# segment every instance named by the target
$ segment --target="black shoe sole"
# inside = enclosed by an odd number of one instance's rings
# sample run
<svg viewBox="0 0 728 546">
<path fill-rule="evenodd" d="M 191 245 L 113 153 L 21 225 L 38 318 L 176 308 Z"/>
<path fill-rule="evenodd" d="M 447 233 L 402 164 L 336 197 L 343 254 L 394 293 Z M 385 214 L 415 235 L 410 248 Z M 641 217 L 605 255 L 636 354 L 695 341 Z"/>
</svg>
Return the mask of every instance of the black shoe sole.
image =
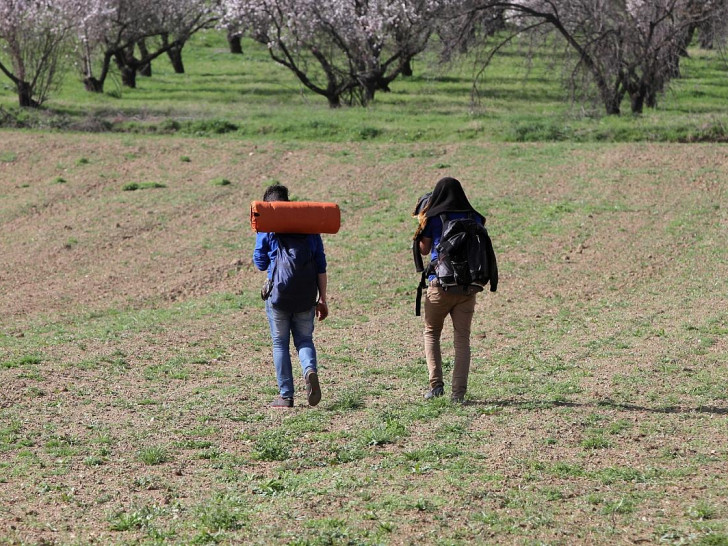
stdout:
<svg viewBox="0 0 728 546">
<path fill-rule="evenodd" d="M 321 391 L 319 382 L 318 377 L 316 372 L 310 372 L 306 377 L 307 394 L 308 402 L 310 406 L 316 406 L 320 402 L 321 398 Z"/>
</svg>

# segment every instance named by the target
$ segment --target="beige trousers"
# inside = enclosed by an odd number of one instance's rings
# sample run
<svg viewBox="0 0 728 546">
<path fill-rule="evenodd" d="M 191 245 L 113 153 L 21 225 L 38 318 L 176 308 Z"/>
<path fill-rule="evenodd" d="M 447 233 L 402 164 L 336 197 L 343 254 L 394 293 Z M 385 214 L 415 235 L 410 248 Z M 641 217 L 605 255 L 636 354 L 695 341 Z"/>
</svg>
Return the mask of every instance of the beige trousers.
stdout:
<svg viewBox="0 0 728 546">
<path fill-rule="evenodd" d="M 424 317 L 425 327 L 424 331 L 425 351 L 429 374 L 430 389 L 444 386 L 442 370 L 442 358 L 440 340 L 444 322 L 447 316 L 451 316 L 454 332 L 454 344 L 455 356 L 452 383 L 452 397 L 462 397 L 466 394 L 470 363 L 470 337 L 471 325 L 476 302 L 476 293 L 470 294 L 464 294 L 455 290 L 445 291 L 440 286 L 429 286 L 427 289 L 424 308 Z"/>
</svg>

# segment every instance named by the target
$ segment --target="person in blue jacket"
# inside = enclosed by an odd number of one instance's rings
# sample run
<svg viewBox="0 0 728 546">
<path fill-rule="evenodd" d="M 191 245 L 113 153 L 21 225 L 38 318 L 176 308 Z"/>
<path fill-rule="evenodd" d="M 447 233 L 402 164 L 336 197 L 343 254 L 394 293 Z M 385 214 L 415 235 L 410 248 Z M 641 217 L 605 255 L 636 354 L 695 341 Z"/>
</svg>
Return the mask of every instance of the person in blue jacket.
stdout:
<svg viewBox="0 0 728 546">
<path fill-rule="evenodd" d="M 306 385 L 308 403 L 312 406 L 317 405 L 322 397 L 318 374 L 316 349 L 313 340 L 314 323 L 317 316 L 320 322 L 328 316 L 326 259 L 322 239 L 319 234 L 306 235 L 306 241 L 312 253 L 317 275 L 316 280 L 318 287 L 318 301 L 305 311 L 292 313 L 275 307 L 270 298 L 266 299 L 266 313 L 268 318 L 272 340 L 273 358 L 279 390 L 279 395 L 272 401 L 271 406 L 277 408 L 289 408 L 294 406 L 294 383 L 290 350 L 291 336 L 297 351 Z M 272 280 L 278 246 L 278 240 L 275 233 L 258 233 L 252 261 L 259 270 L 268 272 L 268 280 Z M 263 196 L 263 201 L 289 201 L 288 190 L 285 186 L 276 184 L 268 187 Z"/>
</svg>

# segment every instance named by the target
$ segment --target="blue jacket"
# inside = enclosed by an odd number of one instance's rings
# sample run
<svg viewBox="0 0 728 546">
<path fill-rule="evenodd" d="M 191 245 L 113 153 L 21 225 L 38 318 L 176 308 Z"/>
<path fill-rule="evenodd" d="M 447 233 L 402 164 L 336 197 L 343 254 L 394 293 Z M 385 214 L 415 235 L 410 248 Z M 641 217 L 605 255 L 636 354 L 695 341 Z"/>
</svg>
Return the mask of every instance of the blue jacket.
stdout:
<svg viewBox="0 0 728 546">
<path fill-rule="evenodd" d="M 268 272 L 268 278 L 271 278 L 278 244 L 277 240 L 274 233 L 262 232 L 257 233 L 256 244 L 253 255 L 253 261 L 255 265 L 259 270 Z M 308 242 L 314 257 L 314 261 L 316 265 L 317 273 L 326 273 L 327 265 L 322 238 L 319 234 L 308 235 Z"/>
</svg>

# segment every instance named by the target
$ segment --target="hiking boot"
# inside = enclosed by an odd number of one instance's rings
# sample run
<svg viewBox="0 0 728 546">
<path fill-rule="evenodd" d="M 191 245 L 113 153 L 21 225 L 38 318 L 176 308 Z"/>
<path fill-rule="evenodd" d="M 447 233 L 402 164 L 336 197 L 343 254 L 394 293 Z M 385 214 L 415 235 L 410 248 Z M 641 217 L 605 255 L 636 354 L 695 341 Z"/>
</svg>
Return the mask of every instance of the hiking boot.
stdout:
<svg viewBox="0 0 728 546">
<path fill-rule="evenodd" d="M 308 402 L 310 406 L 316 406 L 320 402 L 321 398 L 321 391 L 319 382 L 317 372 L 313 371 L 309 371 L 306 375 L 305 379 L 307 392 L 307 396 Z"/>
<path fill-rule="evenodd" d="M 294 404 L 293 398 L 285 398 L 278 396 L 271 402 L 270 407 L 277 408 L 292 408 Z"/>
<path fill-rule="evenodd" d="M 464 395 L 461 396 L 457 395 L 452 395 L 450 399 L 452 403 L 460 404 L 464 404 L 465 400 Z"/>
<path fill-rule="evenodd" d="M 424 398 L 429 400 L 435 398 L 440 397 L 444 395 L 444 388 L 441 386 L 437 387 L 435 387 L 430 390 L 426 393 L 425 392 Z"/>
</svg>

